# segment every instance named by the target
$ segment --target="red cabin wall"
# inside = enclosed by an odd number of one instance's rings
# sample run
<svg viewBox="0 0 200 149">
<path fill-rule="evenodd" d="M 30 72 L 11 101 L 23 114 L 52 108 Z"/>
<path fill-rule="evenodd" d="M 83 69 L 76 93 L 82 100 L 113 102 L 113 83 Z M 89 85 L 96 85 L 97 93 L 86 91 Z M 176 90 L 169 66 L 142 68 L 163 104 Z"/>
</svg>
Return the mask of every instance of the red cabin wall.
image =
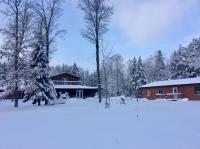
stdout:
<svg viewBox="0 0 200 149">
<path fill-rule="evenodd" d="M 190 100 L 200 100 L 200 95 L 196 95 L 194 90 L 195 88 L 195 86 L 199 86 L 199 84 L 195 84 L 191 85 L 187 85 L 171 86 L 156 87 L 142 88 L 141 89 L 142 93 L 142 97 L 145 98 L 152 100 L 160 98 L 169 98 L 173 98 L 172 94 L 171 97 L 169 96 L 164 96 L 162 97 L 155 94 L 157 94 L 159 89 L 163 89 L 165 95 L 167 93 L 172 93 L 173 91 L 173 87 L 177 87 L 178 89 L 178 93 L 182 93 L 183 94 L 179 95 L 179 98 L 188 98 Z M 146 96 L 147 89 L 148 90 L 150 90 L 150 96 Z"/>
</svg>

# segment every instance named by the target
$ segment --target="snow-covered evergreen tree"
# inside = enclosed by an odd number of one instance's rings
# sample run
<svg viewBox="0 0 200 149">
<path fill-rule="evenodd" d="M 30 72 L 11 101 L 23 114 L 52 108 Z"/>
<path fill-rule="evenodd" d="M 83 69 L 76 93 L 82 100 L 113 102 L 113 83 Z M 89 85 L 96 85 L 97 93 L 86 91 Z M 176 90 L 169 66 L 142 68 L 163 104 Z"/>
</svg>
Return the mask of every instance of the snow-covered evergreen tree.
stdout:
<svg viewBox="0 0 200 149">
<path fill-rule="evenodd" d="M 29 82 L 29 86 L 25 92 L 24 101 L 25 102 L 29 100 L 33 100 L 33 104 L 39 103 L 37 104 L 40 105 L 42 100 L 43 102 L 44 100 L 45 104 L 48 104 L 51 99 L 52 101 L 55 97 L 55 93 L 53 88 L 53 84 L 50 78 L 49 73 L 48 59 L 47 56 L 45 49 L 43 47 L 43 42 L 41 42 L 41 40 L 36 44 L 36 46 L 33 52 L 32 59 L 33 57 L 32 62 L 31 66 L 30 66 L 33 72 L 32 73 L 32 79 L 30 83 Z"/>
<path fill-rule="evenodd" d="M 129 91 L 131 95 L 134 94 L 135 94 L 135 88 L 136 90 L 135 86 L 135 82 L 137 82 L 137 60 L 135 57 L 131 60 L 129 60 L 128 65 L 128 75 L 130 84 L 129 89 Z"/>
<path fill-rule="evenodd" d="M 187 57 L 188 57 L 187 52 L 187 48 L 186 48 L 182 46 L 180 46 L 179 49 L 172 54 L 170 62 L 171 78 L 172 79 L 179 79 L 188 78 L 190 73 L 189 70 L 190 72 L 189 63 Z"/>
<path fill-rule="evenodd" d="M 141 57 L 139 57 L 137 64 L 137 85 L 136 89 L 138 90 L 140 86 L 145 85 L 147 83 L 145 74 L 144 67 Z"/>
<path fill-rule="evenodd" d="M 171 74 L 171 79 L 188 78 L 190 78 L 200 76 L 200 38 L 196 38 L 198 39 L 193 39 L 192 42 L 190 42 L 188 46 L 185 47 L 181 46 L 180 45 L 179 49 L 172 54 L 170 62 L 170 68 L 172 75 Z"/>
<path fill-rule="evenodd" d="M 188 45 L 187 50 L 187 59 L 190 67 L 189 72 L 189 77 L 195 77 L 200 76 L 200 38 L 196 38 L 198 39 L 193 39 L 191 43 Z"/>
<path fill-rule="evenodd" d="M 146 85 L 146 80 L 144 68 L 143 63 L 141 58 L 140 56 L 138 60 L 135 58 L 129 62 L 129 75 L 131 79 L 131 90 L 132 90 L 135 97 L 138 97 L 140 93 L 139 90 L 140 86 L 144 85 L 145 83 Z"/>
<path fill-rule="evenodd" d="M 165 71 L 166 71 L 166 67 L 164 61 L 164 57 L 161 50 L 158 50 L 156 53 L 155 57 L 155 61 L 154 76 L 154 81 L 157 81 L 166 80 L 167 78 Z"/>
</svg>

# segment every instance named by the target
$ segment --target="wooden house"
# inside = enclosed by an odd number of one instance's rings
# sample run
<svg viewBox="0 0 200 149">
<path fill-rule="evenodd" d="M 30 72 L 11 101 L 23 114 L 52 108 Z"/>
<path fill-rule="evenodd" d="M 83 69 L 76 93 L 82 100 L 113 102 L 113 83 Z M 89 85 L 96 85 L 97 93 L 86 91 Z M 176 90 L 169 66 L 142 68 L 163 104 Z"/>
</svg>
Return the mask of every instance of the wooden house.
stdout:
<svg viewBox="0 0 200 149">
<path fill-rule="evenodd" d="M 142 98 L 146 98 L 151 100 L 156 99 L 181 99 L 186 98 L 190 100 L 200 100 L 200 77 L 196 78 L 192 78 L 184 79 L 173 80 L 161 81 L 154 82 L 144 85 L 140 87 L 141 91 Z"/>
<path fill-rule="evenodd" d="M 53 81 L 55 90 L 56 90 L 58 96 L 60 96 L 62 94 L 66 94 L 71 98 L 83 98 L 94 97 L 97 92 L 97 87 L 95 87 L 85 86 L 82 82 L 79 77 L 72 74 L 70 74 L 65 72 L 63 73 L 62 73 L 51 76 L 51 80 Z"/>
</svg>

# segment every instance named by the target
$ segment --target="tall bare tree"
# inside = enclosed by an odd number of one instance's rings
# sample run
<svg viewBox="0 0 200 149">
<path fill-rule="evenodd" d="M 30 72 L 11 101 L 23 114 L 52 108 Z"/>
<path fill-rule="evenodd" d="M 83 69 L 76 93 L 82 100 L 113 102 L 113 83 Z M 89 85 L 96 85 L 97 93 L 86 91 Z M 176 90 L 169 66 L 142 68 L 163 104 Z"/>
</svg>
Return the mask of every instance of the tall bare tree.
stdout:
<svg viewBox="0 0 200 149">
<path fill-rule="evenodd" d="M 14 103 L 14 107 L 18 107 L 18 92 L 20 89 L 20 85 L 23 80 L 24 75 L 26 70 L 26 64 L 27 51 L 30 45 L 31 36 L 30 31 L 31 25 L 31 17 L 32 19 L 31 12 L 31 2 L 28 0 L 0 0 L 2 7 L 4 7 L 4 10 L 0 11 L 5 15 L 5 18 L 7 18 L 7 22 L 1 30 L 1 34 L 2 34 L 4 38 L 3 45 L 0 52 L 1 56 L 5 58 L 7 66 L 6 83 L 7 87 L 9 88 L 13 95 Z"/>
<path fill-rule="evenodd" d="M 61 6 L 61 5 L 64 0 L 37 0 L 35 3 L 34 7 L 35 17 L 36 31 L 38 30 L 38 26 L 42 29 L 43 39 L 43 40 L 47 55 L 48 60 L 49 58 L 49 56 L 52 51 L 52 49 L 51 47 L 53 42 L 55 41 L 56 37 L 62 33 L 64 33 L 64 30 L 59 30 L 58 27 L 57 20 L 61 14 L 62 11 Z"/>
<path fill-rule="evenodd" d="M 107 0 L 79 0 L 79 4 L 78 5 L 80 9 L 84 12 L 84 18 L 86 23 L 86 27 L 83 31 L 82 29 L 82 36 L 87 39 L 93 44 L 95 44 L 96 50 L 96 58 L 97 74 L 98 86 L 99 98 L 99 102 L 103 101 L 102 100 L 101 93 L 101 83 L 100 74 L 99 59 L 99 55 L 100 41 L 105 33 L 107 32 L 108 28 L 108 23 L 110 22 L 111 16 L 113 13 L 113 6 L 108 4 L 109 1 Z"/>
<path fill-rule="evenodd" d="M 101 70 L 102 70 L 101 72 L 102 76 L 101 74 L 102 78 L 102 84 L 104 88 L 105 94 L 106 103 L 105 104 L 105 108 L 109 108 L 110 104 L 109 101 L 111 100 L 108 100 L 109 96 L 108 82 L 109 80 L 108 75 L 109 77 L 109 70 L 110 64 L 109 66 L 110 57 L 113 48 L 109 49 L 108 50 L 108 45 L 107 45 L 103 47 L 102 48 L 102 59 Z"/>
</svg>

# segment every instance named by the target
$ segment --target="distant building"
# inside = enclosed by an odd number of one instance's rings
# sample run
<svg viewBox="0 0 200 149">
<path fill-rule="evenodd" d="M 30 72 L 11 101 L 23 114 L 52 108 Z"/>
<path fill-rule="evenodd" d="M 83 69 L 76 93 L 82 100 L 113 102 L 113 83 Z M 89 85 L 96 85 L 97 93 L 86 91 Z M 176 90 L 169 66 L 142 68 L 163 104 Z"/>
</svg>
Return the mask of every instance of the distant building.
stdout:
<svg viewBox="0 0 200 149">
<path fill-rule="evenodd" d="M 152 100 L 155 99 L 176 99 L 187 98 L 190 100 L 200 100 L 200 77 L 196 78 L 192 78 L 184 79 L 173 80 L 161 81 L 154 82 L 144 85 L 140 87 L 142 93 L 142 97 L 145 98 Z"/>
<path fill-rule="evenodd" d="M 72 74 L 70 74 L 65 72 L 63 73 L 62 73 L 51 76 L 51 80 L 53 81 L 55 90 L 56 90 L 58 96 L 60 96 L 62 94 L 66 94 L 71 98 L 75 98 L 73 97 L 80 98 L 94 97 L 97 92 L 97 87 L 95 87 L 85 86 L 82 82 L 79 77 Z"/>
</svg>

